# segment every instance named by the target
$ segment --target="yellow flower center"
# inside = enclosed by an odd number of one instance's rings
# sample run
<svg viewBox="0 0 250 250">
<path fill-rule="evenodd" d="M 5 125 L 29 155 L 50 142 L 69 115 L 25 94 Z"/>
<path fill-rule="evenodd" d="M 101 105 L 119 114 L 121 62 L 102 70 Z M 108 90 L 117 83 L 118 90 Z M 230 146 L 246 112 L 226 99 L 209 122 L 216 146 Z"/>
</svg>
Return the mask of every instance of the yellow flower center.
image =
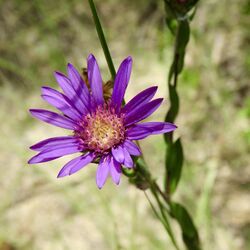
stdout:
<svg viewBox="0 0 250 250">
<path fill-rule="evenodd" d="M 76 133 L 82 139 L 85 146 L 88 150 L 92 150 L 98 152 L 104 152 L 110 150 L 114 146 L 120 143 L 124 140 L 125 136 L 125 129 L 123 123 L 123 116 L 118 116 L 112 108 L 111 109 L 106 103 L 104 106 L 100 106 L 96 109 L 95 113 L 86 115 L 83 120 L 81 124 L 83 129 Z"/>
</svg>

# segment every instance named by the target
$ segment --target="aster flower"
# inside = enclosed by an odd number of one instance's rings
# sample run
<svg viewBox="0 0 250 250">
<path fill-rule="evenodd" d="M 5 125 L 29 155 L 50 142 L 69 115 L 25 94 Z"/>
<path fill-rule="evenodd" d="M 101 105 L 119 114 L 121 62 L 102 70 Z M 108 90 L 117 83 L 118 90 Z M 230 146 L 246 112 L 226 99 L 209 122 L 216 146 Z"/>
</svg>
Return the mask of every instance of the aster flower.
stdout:
<svg viewBox="0 0 250 250">
<path fill-rule="evenodd" d="M 30 113 L 36 118 L 48 123 L 65 129 L 72 130 L 71 135 L 51 138 L 42 141 L 30 147 L 31 149 L 40 152 L 30 159 L 28 163 L 33 164 L 47 162 L 69 154 L 80 153 L 80 155 L 67 163 L 59 172 L 58 177 L 63 177 L 77 172 L 91 162 L 98 162 L 96 177 L 96 181 L 98 188 L 102 188 L 108 176 L 111 175 L 113 182 L 119 184 L 122 171 L 122 167 L 129 168 L 133 168 L 134 164 L 132 156 L 139 156 L 141 153 L 140 148 L 136 145 L 134 141 L 143 139 L 150 135 L 166 133 L 177 129 L 174 124 L 163 122 L 152 122 L 138 123 L 153 113 L 160 105 L 163 99 L 159 98 L 151 101 L 157 89 L 156 85 L 141 92 L 129 101 L 126 105 L 122 105 L 123 98 L 130 78 L 132 66 L 132 58 L 128 57 L 121 63 L 114 82 L 114 86 L 112 94 L 109 100 L 105 100 L 103 96 L 103 88 L 102 79 L 97 61 L 93 55 L 89 55 L 87 62 L 87 73 L 90 86 L 90 91 L 78 71 L 69 63 L 67 69 L 68 77 L 59 72 L 55 72 L 55 77 L 63 92 L 63 93 L 49 87 L 42 87 L 42 98 L 47 102 L 59 110 L 61 114 L 46 110 L 40 109 L 30 109 Z"/>
</svg>

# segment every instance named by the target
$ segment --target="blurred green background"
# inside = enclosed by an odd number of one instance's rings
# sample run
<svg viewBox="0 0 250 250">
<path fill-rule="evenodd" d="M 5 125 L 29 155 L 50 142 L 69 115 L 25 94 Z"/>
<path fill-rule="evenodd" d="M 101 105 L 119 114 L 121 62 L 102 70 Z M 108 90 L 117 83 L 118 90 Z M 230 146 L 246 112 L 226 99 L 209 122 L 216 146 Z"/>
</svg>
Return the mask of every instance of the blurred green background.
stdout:
<svg viewBox="0 0 250 250">
<path fill-rule="evenodd" d="M 61 166 L 73 156 L 35 166 L 28 166 L 26 162 L 34 154 L 27 148 L 39 140 L 58 135 L 65 135 L 67 132 L 32 119 L 28 112 L 29 108 L 50 108 L 40 99 L 40 86 L 45 85 L 56 86 L 52 71 L 57 70 L 65 71 L 66 63 L 71 61 L 79 70 L 85 66 L 87 54 L 92 53 L 98 58 L 105 81 L 109 79 L 108 70 L 94 27 L 87 1 L 8 0 L 0 2 L 0 167 L 0 250 L 30 249 L 41 250 L 95 250 L 130 250 L 173 249 L 171 244 L 162 227 L 155 219 L 143 193 L 127 183 L 126 177 L 122 178 L 121 184 L 117 187 L 109 180 L 100 192 L 95 185 L 95 166 L 91 165 L 73 176 L 59 180 L 55 177 Z M 250 207 L 249 203 L 250 171 L 249 161 L 250 143 L 249 119 L 250 115 L 250 71 L 250 37 L 249 28 L 250 0 L 210 0 L 200 2 L 196 16 L 192 24 L 192 35 L 187 51 L 185 69 L 181 75 L 178 87 L 181 101 L 180 113 L 176 122 L 178 129 L 174 136 L 182 136 L 186 159 L 182 179 L 174 199 L 184 203 L 192 215 L 199 230 L 204 249 L 209 250 L 219 250 L 250 249 Z M 159 85 L 158 95 L 166 98 L 162 106 L 150 120 L 162 120 L 169 106 L 166 85 L 166 76 L 172 57 L 172 37 L 164 25 L 164 8 L 162 0 L 105 0 L 96 0 L 116 68 L 124 57 L 131 55 L 134 59 L 133 73 L 126 98 L 127 100 L 139 91 L 153 85 Z M 143 140 L 142 145 L 148 163 L 153 174 L 161 186 L 163 181 L 165 145 L 160 135 Z M 180 230 L 175 223 L 174 228 L 181 245 Z"/>
</svg>

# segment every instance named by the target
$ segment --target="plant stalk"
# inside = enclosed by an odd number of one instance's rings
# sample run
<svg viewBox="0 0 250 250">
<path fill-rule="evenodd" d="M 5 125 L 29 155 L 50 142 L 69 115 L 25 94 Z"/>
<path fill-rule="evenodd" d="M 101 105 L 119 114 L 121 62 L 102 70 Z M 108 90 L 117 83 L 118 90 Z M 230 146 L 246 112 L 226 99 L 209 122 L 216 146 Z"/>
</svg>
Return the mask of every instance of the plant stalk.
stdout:
<svg viewBox="0 0 250 250">
<path fill-rule="evenodd" d="M 98 16 L 98 15 L 94 1 L 95 0 L 89 0 L 89 6 L 90 6 L 94 21 L 96 29 L 101 45 L 107 62 L 112 79 L 113 80 L 115 79 L 116 73 L 116 72 L 112 59 L 107 43 L 105 37 L 100 20 Z"/>
</svg>

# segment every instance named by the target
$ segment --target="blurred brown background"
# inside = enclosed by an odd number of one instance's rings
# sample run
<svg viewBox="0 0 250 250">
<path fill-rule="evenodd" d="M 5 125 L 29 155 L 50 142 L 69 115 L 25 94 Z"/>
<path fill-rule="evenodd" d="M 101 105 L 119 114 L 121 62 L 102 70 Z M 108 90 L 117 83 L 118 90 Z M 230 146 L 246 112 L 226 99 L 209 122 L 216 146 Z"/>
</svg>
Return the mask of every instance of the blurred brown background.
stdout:
<svg viewBox="0 0 250 250">
<path fill-rule="evenodd" d="M 121 184 L 117 187 L 109 180 L 100 192 L 95 185 L 95 165 L 90 165 L 76 175 L 59 180 L 55 177 L 60 168 L 71 156 L 51 162 L 35 166 L 28 166 L 26 162 L 33 154 L 27 147 L 40 140 L 57 135 L 65 135 L 67 132 L 32 119 L 28 112 L 29 108 L 49 108 L 40 98 L 40 86 L 45 85 L 56 86 L 52 74 L 55 69 L 65 72 L 67 62 L 73 63 L 79 70 L 85 66 L 85 59 L 89 53 L 94 53 L 100 63 L 104 79 L 109 80 L 108 70 L 94 27 L 87 1 L 74 0 L 44 1 L 35 0 L 31 1 L 10 0 L 0 2 L 0 170 L 0 250 L 24 249 L 47 250 L 90 250 L 119 250 L 131 250 L 172 249 L 172 246 L 161 225 L 156 221 L 143 193 L 127 183 L 126 177 L 122 178 Z M 175 135 L 182 137 L 186 159 L 182 179 L 174 199 L 182 201 L 192 215 L 200 232 L 203 245 L 205 250 L 246 250 L 250 248 L 250 207 L 249 203 L 250 171 L 249 165 L 250 137 L 249 125 L 250 109 L 249 87 L 250 45 L 249 23 L 250 5 L 249 0 L 210 0 L 200 2 L 192 27 L 192 36 L 187 50 L 186 65 L 179 82 L 181 108 L 177 123 L 179 128 Z M 137 0 L 111 0 L 103 1 L 96 2 L 116 67 L 126 56 L 131 55 L 134 60 L 133 75 L 128 89 L 127 100 L 139 91 L 152 85 L 159 85 L 158 95 L 166 98 L 165 102 L 152 119 L 161 120 L 168 108 L 166 84 L 167 71 L 172 58 L 172 38 L 164 25 L 164 12 L 163 1 Z M 142 145 L 152 172 L 161 185 L 163 176 L 165 146 L 160 135 L 143 140 Z M 178 226 L 174 224 L 176 234 L 180 235 Z"/>
</svg>

